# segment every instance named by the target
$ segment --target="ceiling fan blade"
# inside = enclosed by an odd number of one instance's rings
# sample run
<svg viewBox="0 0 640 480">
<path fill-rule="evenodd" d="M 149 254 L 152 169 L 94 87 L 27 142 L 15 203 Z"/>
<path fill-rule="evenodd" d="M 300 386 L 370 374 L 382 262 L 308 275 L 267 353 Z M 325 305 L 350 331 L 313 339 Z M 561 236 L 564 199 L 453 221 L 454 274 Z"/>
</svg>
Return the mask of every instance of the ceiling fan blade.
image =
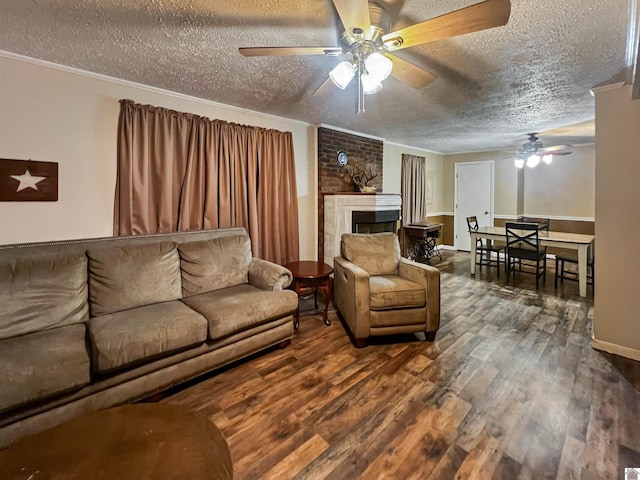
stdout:
<svg viewBox="0 0 640 480">
<path fill-rule="evenodd" d="M 544 151 L 543 154 L 546 155 L 560 156 L 572 154 L 574 152 L 565 150 L 563 151 L 553 151 L 555 152 Z"/>
<path fill-rule="evenodd" d="M 371 27 L 370 22 L 368 0 L 332 0 L 348 36 L 352 37 L 354 28 L 361 28 L 365 34 L 369 34 L 370 28 Z"/>
<path fill-rule="evenodd" d="M 566 145 L 557 145 L 549 147 L 547 147 L 543 149 L 544 153 L 551 153 L 563 150 L 574 148 L 572 145 L 564 144 Z"/>
<path fill-rule="evenodd" d="M 312 96 L 321 96 L 327 94 L 331 89 L 331 88 L 334 84 L 331 78 L 327 78 L 313 93 Z"/>
<path fill-rule="evenodd" d="M 397 79 L 417 89 L 423 88 L 438 78 L 429 72 L 401 58 L 394 55 L 386 54 L 385 56 L 392 61 L 393 66 L 391 75 Z"/>
<path fill-rule="evenodd" d="M 509 19 L 511 9 L 510 0 L 487 0 L 480 3 L 416 24 L 383 35 L 382 39 L 389 51 L 397 50 L 464 34 L 483 30 L 499 26 L 505 25 Z"/>
<path fill-rule="evenodd" d="M 245 57 L 262 56 L 281 56 L 304 55 L 329 55 L 333 56 L 340 55 L 344 52 L 341 47 L 327 46 L 311 46 L 309 47 L 243 47 L 239 48 L 240 53 Z"/>
</svg>

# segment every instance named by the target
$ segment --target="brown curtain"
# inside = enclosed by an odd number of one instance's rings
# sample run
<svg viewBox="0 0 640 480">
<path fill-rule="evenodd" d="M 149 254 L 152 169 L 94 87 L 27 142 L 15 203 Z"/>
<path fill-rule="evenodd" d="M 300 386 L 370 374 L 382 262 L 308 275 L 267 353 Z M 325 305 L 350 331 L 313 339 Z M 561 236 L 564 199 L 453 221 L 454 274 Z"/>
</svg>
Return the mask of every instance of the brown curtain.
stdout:
<svg viewBox="0 0 640 480">
<path fill-rule="evenodd" d="M 408 154 L 402 154 L 401 184 L 402 206 L 402 221 L 403 225 L 407 225 L 418 222 L 424 222 L 427 216 L 426 199 L 426 158 Z"/>
<path fill-rule="evenodd" d="M 281 264 L 299 259 L 298 211 L 292 133 L 235 124 L 151 106 L 137 104 L 129 100 L 121 100 L 118 141 L 118 166 L 115 201 L 114 232 L 116 236 L 235 227 L 245 227 L 251 237 L 253 255 Z"/>
</svg>

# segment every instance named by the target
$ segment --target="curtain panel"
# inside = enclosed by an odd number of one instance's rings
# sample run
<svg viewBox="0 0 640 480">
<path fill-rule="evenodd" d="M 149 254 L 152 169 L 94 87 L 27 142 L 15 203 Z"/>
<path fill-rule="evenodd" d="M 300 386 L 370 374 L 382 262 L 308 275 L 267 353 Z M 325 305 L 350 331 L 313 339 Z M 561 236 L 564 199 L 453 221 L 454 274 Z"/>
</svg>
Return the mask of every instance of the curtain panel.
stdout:
<svg viewBox="0 0 640 480">
<path fill-rule="evenodd" d="M 424 222 L 427 216 L 426 199 L 426 158 L 424 157 L 407 154 L 402 154 L 401 181 L 402 209 L 402 221 L 403 225 L 407 225 L 419 222 Z"/>
<path fill-rule="evenodd" d="M 113 232 L 117 236 L 238 227 L 245 227 L 251 239 L 253 255 L 281 264 L 299 259 L 298 209 L 292 133 L 235 124 L 152 106 L 136 104 L 130 100 L 121 100 L 118 137 L 118 161 Z"/>
</svg>

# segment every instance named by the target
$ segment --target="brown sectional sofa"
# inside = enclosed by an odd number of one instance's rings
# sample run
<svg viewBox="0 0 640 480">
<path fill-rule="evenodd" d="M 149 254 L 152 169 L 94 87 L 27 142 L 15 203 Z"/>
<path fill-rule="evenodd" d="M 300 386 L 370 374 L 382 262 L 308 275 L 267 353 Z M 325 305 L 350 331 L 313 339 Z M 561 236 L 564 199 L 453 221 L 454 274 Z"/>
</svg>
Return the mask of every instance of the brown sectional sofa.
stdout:
<svg viewBox="0 0 640 480">
<path fill-rule="evenodd" d="M 283 267 L 251 256 L 250 240 L 243 228 L 221 230 L 4 246 L 0 246 L 0 448 L 25 435 L 36 432 L 84 413 L 143 398 L 201 374 L 291 338 L 293 334 L 293 317 L 298 301 L 296 294 L 285 289 L 292 281 L 291 273 Z"/>
</svg>

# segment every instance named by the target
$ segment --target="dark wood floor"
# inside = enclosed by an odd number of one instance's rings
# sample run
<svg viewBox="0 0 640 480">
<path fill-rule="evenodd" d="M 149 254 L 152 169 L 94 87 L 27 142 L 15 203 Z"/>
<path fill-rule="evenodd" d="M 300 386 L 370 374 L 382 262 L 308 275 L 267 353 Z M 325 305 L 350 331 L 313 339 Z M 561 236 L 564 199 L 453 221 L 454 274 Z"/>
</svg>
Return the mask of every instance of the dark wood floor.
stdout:
<svg viewBox="0 0 640 480">
<path fill-rule="evenodd" d="M 485 269 L 474 279 L 469 276 L 468 253 L 446 252 L 438 266 L 442 271 L 442 324 L 435 343 L 423 342 L 412 335 L 378 340 L 361 350 L 353 347 L 335 313 L 331 312 L 332 326 L 324 326 L 320 315 L 303 316 L 297 336 L 288 348 L 266 352 L 175 392 L 161 401 L 204 411 L 225 435 L 231 449 L 236 479 L 470 479 L 623 479 L 624 467 L 640 467 L 640 363 L 592 350 L 590 343 L 592 328 L 592 297 L 580 299 L 575 282 L 567 282 L 557 293 L 553 288 L 553 271 L 548 274 L 547 285 L 536 293 L 532 276 L 519 276 L 514 287 L 495 280 L 495 270 Z"/>
</svg>

